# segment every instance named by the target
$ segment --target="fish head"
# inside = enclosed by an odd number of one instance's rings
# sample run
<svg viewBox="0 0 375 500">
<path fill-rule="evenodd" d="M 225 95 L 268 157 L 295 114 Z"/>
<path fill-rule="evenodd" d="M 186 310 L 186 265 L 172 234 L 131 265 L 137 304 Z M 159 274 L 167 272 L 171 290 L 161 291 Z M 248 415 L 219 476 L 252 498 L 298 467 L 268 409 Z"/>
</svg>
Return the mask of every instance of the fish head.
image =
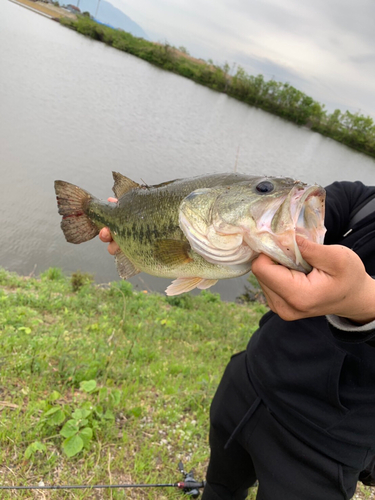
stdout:
<svg viewBox="0 0 375 500">
<path fill-rule="evenodd" d="M 289 178 L 251 176 L 248 180 L 230 185 L 199 189 L 189 194 L 180 204 L 179 217 L 180 226 L 194 251 L 211 263 L 232 266 L 242 265 L 251 261 L 262 252 L 286 267 L 308 273 L 312 267 L 303 259 L 296 242 L 297 235 L 318 243 L 323 243 L 325 231 L 324 223 L 325 191 L 321 186 L 308 184 Z"/>
</svg>

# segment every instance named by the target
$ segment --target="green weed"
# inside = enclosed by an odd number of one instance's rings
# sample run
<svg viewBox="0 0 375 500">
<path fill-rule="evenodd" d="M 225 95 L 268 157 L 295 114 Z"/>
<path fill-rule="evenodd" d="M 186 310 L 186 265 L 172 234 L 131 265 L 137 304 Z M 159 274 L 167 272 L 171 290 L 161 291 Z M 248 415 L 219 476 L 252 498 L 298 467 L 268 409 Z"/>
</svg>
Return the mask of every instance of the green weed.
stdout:
<svg viewBox="0 0 375 500">
<path fill-rule="evenodd" d="M 0 343 L 1 347 L 0 396 L 0 468 L 3 484 L 68 483 L 108 483 L 110 472 L 112 482 L 167 482 L 179 475 L 177 464 L 181 459 L 189 468 L 195 468 L 197 477 L 204 475 L 208 457 L 208 415 L 210 403 L 224 368 L 232 352 L 244 348 L 261 315 L 251 307 L 221 302 L 219 295 L 205 292 L 195 297 L 188 295 L 172 300 L 161 295 L 136 292 L 124 280 L 106 287 L 84 285 L 73 293 L 71 281 L 58 269 L 47 270 L 39 279 L 33 277 L 25 278 L 0 269 Z M 45 498 L 87 498 L 87 493 L 75 491 L 74 495 L 60 492 L 45 492 Z M 155 498 L 154 493 L 134 492 L 132 498 Z M 174 490 L 163 492 L 158 498 L 176 498 Z M 16 498 L 30 498 L 29 492 L 19 491 Z M 123 498 L 122 492 L 112 491 L 112 499 Z M 2 498 L 15 498 L 11 494 Z"/>
<path fill-rule="evenodd" d="M 64 276 L 61 269 L 56 267 L 52 267 L 40 274 L 41 279 L 52 280 L 56 281 L 64 279 Z"/>
<path fill-rule="evenodd" d="M 91 284 L 93 281 L 93 275 L 92 275 L 88 273 L 82 273 L 81 271 L 77 271 L 71 275 L 71 284 L 73 292 L 77 292 L 79 290 L 84 286 Z"/>
<path fill-rule="evenodd" d="M 204 478 L 209 454 L 208 439 L 209 406 L 226 364 L 233 353 L 244 349 L 265 308 L 256 303 L 243 305 L 221 302 L 217 295 L 207 292 L 175 302 L 161 295 L 134 292 L 128 283 L 122 281 L 109 287 L 85 286 L 73 293 L 70 279 L 55 271 L 46 272 L 41 279 L 21 277 L 0 269 L 0 412 L 0 471 L 3 485 L 28 484 L 91 484 L 161 482 L 173 482 L 180 479 L 177 464 L 181 460 L 188 470 L 195 468 L 197 478 Z M 124 491 L 118 490 L 97 492 L 81 490 L 67 491 L 45 491 L 35 498 L 56 499 L 124 499 Z M 127 497 L 138 500 L 179 498 L 181 493 L 172 489 L 160 490 L 136 490 L 125 493 Z M 34 499 L 28 490 L 1 492 L 4 499 Z"/>
</svg>

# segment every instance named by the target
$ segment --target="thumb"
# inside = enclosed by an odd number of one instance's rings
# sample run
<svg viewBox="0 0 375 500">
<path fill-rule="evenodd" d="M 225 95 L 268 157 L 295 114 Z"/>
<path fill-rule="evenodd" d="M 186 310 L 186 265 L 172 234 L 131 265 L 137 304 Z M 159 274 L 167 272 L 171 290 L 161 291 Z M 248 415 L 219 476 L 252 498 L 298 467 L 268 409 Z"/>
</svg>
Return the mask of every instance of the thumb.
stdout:
<svg viewBox="0 0 375 500">
<path fill-rule="evenodd" d="M 337 270 L 338 260 L 340 260 L 341 255 L 345 260 L 345 253 L 346 247 L 341 247 L 337 245 L 328 246 L 316 243 L 297 235 L 296 239 L 299 249 L 305 261 L 309 263 L 312 267 L 330 274 L 336 274 Z M 342 249 L 342 251 L 338 251 L 338 249 Z"/>
</svg>

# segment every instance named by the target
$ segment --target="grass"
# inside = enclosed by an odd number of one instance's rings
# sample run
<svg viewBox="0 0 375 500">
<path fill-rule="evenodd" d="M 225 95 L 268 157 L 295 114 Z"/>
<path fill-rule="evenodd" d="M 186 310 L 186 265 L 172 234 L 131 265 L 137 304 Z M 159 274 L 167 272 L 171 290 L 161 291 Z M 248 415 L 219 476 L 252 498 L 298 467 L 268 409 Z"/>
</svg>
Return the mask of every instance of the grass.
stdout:
<svg viewBox="0 0 375 500">
<path fill-rule="evenodd" d="M 245 348 L 248 340 L 265 308 L 259 304 L 243 305 L 221 302 L 218 295 L 206 292 L 196 297 L 188 295 L 170 299 L 157 294 L 135 293 L 128 282 L 113 283 L 105 287 L 93 285 L 89 278 L 76 273 L 70 278 L 65 277 L 59 269 L 51 268 L 40 279 L 23 277 L 0 270 L 0 340 L 1 344 L 0 427 L 0 483 L 4 485 L 29 484 L 90 484 L 164 482 L 174 482 L 182 479 L 176 466 L 181 459 L 187 470 L 195 469 L 197 478 L 203 479 L 208 456 L 208 414 L 210 402 L 225 366 L 232 353 Z M 2 493 L 1 498 L 112 498 L 124 498 L 124 490 L 40 491 L 14 491 Z M 177 489 L 127 490 L 126 498 L 176 498 L 182 495 Z"/>
<path fill-rule="evenodd" d="M 207 439 L 209 405 L 225 366 L 232 353 L 244 349 L 266 307 L 257 303 L 243 305 L 221 302 L 219 295 L 204 291 L 198 296 L 185 295 L 173 298 L 133 291 L 129 283 L 121 282 L 103 286 L 94 285 L 87 274 L 76 273 L 69 279 L 59 269 L 51 268 L 38 279 L 18 276 L 0 269 L 0 340 L 1 344 L 0 425 L 0 485 L 73 484 L 172 483 L 183 479 L 176 466 L 181 459 L 187 470 L 194 469 L 197 480 L 204 478 L 209 452 Z M 0 498 L 47 499 L 170 499 L 183 497 L 176 488 L 144 489 L 126 490 L 65 490 L 3 491 Z M 356 498 L 371 499 L 371 489 L 358 489 Z M 249 499 L 255 500 L 256 489 L 250 492 Z"/>
</svg>

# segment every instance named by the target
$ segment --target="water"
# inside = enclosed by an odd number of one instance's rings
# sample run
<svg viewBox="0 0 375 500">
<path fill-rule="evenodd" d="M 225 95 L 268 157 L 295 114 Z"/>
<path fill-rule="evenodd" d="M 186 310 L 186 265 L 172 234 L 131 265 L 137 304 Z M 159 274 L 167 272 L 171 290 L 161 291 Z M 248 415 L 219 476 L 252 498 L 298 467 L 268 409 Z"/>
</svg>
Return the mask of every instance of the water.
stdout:
<svg viewBox="0 0 375 500">
<path fill-rule="evenodd" d="M 336 180 L 361 180 L 368 184 L 375 184 L 375 160 L 303 128 L 299 128 L 278 118 L 200 86 L 186 79 L 158 69 L 141 60 L 86 38 L 24 8 L 3 0 L 0 4 L 0 163 L 1 172 L 0 207 L 2 218 L 2 234 L 0 250 L 0 266 L 22 274 L 39 273 L 52 265 L 61 267 L 68 273 L 78 270 L 94 273 L 98 283 L 119 279 L 112 259 L 99 239 L 77 246 L 66 243 L 60 228 L 60 217 L 57 213 L 53 184 L 55 178 L 70 181 L 105 199 L 111 195 L 112 171 L 118 171 L 137 181 L 152 184 L 180 177 L 234 170 L 245 173 L 281 174 L 324 185 Z M 220 293 L 223 299 L 232 300 L 242 292 L 246 277 L 220 283 L 210 290 Z M 163 291 L 170 281 L 141 274 L 131 279 L 136 288 Z"/>
</svg>

